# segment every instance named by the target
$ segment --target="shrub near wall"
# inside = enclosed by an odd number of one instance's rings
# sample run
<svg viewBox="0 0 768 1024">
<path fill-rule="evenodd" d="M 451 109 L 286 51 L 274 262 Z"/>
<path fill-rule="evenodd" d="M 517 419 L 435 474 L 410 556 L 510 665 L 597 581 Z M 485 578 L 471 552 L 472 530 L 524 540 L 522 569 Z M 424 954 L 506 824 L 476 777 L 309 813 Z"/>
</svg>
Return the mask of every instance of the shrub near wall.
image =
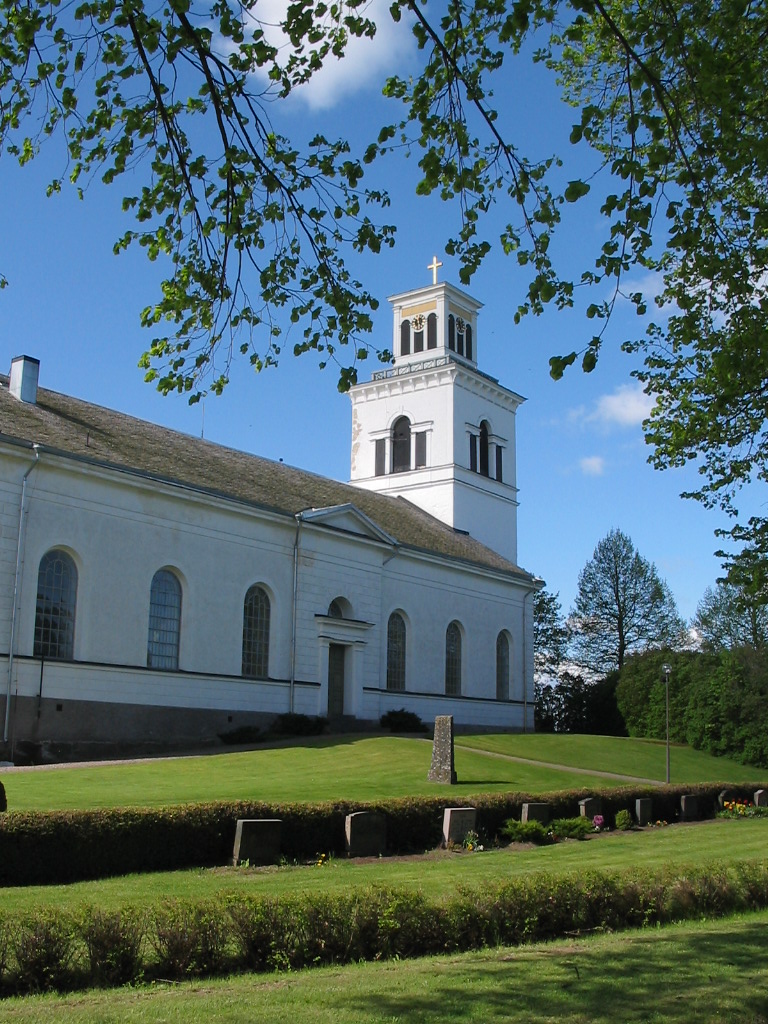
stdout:
<svg viewBox="0 0 768 1024">
<path fill-rule="evenodd" d="M 601 797 L 604 817 L 612 823 L 618 810 L 627 809 L 633 814 L 637 797 L 652 797 L 654 818 L 677 821 L 681 794 L 698 795 L 702 818 L 714 816 L 723 783 L 658 788 L 629 786 L 620 789 L 567 791 L 533 796 L 517 793 L 483 795 L 471 800 L 441 797 L 403 798 L 365 804 L 346 802 L 307 805 L 228 802 L 142 809 L 115 809 L 92 811 L 4 813 L 0 819 L 0 885 L 60 884 L 132 873 L 163 871 L 228 864 L 232 856 L 236 824 L 238 818 L 280 818 L 283 822 L 282 852 L 288 860 L 312 860 L 320 853 L 345 854 L 344 819 L 350 811 L 371 809 L 386 815 L 390 853 L 422 852 L 437 847 L 441 840 L 444 807 L 473 805 L 477 810 L 477 828 L 490 842 L 499 835 L 506 819 L 520 818 L 523 803 L 535 800 L 550 803 L 553 818 L 568 818 L 578 814 L 578 800 L 591 795 Z M 759 783 L 727 787 L 734 798 L 750 800 Z"/>
</svg>

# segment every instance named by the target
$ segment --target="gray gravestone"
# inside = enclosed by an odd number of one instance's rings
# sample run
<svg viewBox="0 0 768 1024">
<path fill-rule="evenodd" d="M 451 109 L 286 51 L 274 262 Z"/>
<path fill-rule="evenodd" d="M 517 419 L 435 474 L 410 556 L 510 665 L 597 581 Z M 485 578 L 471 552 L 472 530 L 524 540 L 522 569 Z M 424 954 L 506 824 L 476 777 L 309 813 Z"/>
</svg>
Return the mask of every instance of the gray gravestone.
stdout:
<svg viewBox="0 0 768 1024">
<path fill-rule="evenodd" d="M 428 780 L 446 784 L 456 784 L 457 778 L 454 766 L 454 749 L 453 716 L 436 716 L 435 721 L 433 747 L 431 767 L 428 774 Z"/>
<path fill-rule="evenodd" d="M 234 867 L 246 861 L 251 865 L 265 865 L 278 863 L 280 856 L 281 831 L 282 821 L 278 819 L 239 819 L 237 822 L 233 856 Z"/>
<path fill-rule="evenodd" d="M 468 832 L 475 830 L 476 820 L 476 809 L 468 807 L 460 808 L 446 808 L 444 812 L 443 829 L 443 842 L 446 847 L 452 844 L 461 844 Z"/>
<path fill-rule="evenodd" d="M 762 789 L 755 791 L 753 801 L 756 807 L 768 807 L 768 790 Z"/>
<path fill-rule="evenodd" d="M 638 798 L 636 801 L 636 816 L 638 825 L 642 827 L 646 826 L 652 822 L 652 802 L 651 798 Z"/>
<path fill-rule="evenodd" d="M 522 811 L 521 818 L 522 822 L 537 821 L 545 825 L 549 823 L 551 818 L 551 808 L 549 804 L 542 802 L 530 802 L 522 804 Z"/>
<path fill-rule="evenodd" d="M 736 794 L 729 790 L 724 790 L 719 793 L 718 798 L 718 807 L 722 810 L 726 802 L 733 802 L 736 798 Z"/>
<path fill-rule="evenodd" d="M 681 821 L 693 821 L 699 819 L 699 803 L 697 795 L 681 795 Z"/>
<path fill-rule="evenodd" d="M 589 797 L 579 801 L 580 815 L 591 820 L 597 815 L 602 814 L 602 806 L 600 798 L 593 797 Z"/>
<path fill-rule="evenodd" d="M 384 815 L 368 811 L 352 812 L 345 817 L 345 825 L 346 849 L 349 856 L 354 857 L 379 856 L 384 855 L 386 848 L 386 819 Z"/>
</svg>

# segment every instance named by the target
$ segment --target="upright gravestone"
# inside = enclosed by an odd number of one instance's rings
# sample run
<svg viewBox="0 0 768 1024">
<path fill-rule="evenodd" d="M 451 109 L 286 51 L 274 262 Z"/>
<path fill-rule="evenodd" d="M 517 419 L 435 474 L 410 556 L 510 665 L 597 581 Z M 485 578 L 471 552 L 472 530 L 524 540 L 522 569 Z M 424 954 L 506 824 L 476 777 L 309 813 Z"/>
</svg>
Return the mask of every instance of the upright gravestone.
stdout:
<svg viewBox="0 0 768 1024">
<path fill-rule="evenodd" d="M 451 785 L 456 784 L 457 778 L 454 766 L 454 749 L 453 716 L 436 716 L 435 721 L 433 747 L 431 767 L 428 774 L 428 780 Z"/>
</svg>

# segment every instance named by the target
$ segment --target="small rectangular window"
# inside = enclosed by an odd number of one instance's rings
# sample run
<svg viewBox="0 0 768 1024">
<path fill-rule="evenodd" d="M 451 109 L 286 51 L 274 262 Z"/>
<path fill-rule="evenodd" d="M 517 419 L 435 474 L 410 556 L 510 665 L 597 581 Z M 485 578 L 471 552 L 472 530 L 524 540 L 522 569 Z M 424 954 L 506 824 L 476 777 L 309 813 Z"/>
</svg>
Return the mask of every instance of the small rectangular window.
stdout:
<svg viewBox="0 0 768 1024">
<path fill-rule="evenodd" d="M 415 434 L 415 468 L 422 468 L 426 466 L 426 431 L 422 431 Z"/>
<path fill-rule="evenodd" d="M 503 448 L 496 444 L 496 480 L 503 483 Z"/>
<path fill-rule="evenodd" d="M 384 438 L 375 439 L 375 475 L 380 476 L 385 475 L 385 445 L 386 443 Z"/>
<path fill-rule="evenodd" d="M 477 438 L 473 433 L 470 437 L 470 471 L 477 472 L 478 465 L 477 452 Z"/>
<path fill-rule="evenodd" d="M 413 341 L 414 341 L 413 348 L 414 353 L 419 353 L 424 351 L 424 334 L 423 330 L 414 332 Z"/>
</svg>

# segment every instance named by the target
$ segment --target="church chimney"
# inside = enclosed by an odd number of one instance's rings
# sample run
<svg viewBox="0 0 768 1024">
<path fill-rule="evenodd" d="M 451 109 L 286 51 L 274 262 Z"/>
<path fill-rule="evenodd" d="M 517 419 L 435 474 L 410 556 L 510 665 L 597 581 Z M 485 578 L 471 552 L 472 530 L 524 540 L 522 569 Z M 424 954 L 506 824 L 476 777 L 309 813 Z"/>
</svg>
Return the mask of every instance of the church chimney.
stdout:
<svg viewBox="0 0 768 1024">
<path fill-rule="evenodd" d="M 17 399 L 30 404 L 36 404 L 40 361 L 37 359 L 24 355 L 12 359 L 9 383 L 9 391 Z"/>
</svg>

